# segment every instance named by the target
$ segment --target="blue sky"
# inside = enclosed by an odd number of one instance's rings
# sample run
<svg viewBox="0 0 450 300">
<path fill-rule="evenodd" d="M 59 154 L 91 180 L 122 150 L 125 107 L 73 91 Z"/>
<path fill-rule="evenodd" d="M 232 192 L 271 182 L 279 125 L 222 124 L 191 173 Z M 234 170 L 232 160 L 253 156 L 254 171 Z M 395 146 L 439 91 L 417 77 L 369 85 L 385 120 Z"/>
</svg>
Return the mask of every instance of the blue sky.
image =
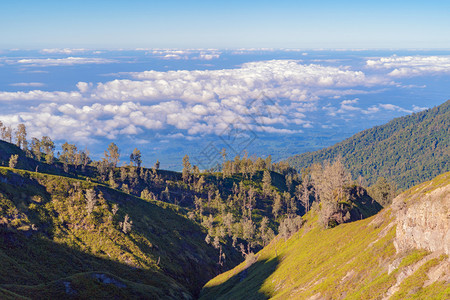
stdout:
<svg viewBox="0 0 450 300">
<path fill-rule="evenodd" d="M 0 48 L 86 47 L 98 48 L 172 47 L 183 48 L 195 47 L 236 48 L 244 47 L 307 48 L 450 48 L 450 1 L 263 1 L 79 1 L 52 1 L 17 0 L 0 2 Z"/>
</svg>

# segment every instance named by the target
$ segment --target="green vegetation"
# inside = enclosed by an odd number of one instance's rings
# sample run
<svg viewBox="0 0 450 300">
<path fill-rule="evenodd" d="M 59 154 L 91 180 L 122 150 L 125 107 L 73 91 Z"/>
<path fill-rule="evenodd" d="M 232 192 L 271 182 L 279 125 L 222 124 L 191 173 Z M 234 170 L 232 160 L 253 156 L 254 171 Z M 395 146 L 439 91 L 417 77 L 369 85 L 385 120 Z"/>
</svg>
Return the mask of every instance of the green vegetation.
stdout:
<svg viewBox="0 0 450 300">
<path fill-rule="evenodd" d="M 315 163 L 334 159 L 342 155 L 343 162 L 352 174 L 353 178 L 363 177 L 370 184 L 374 184 L 380 176 L 390 181 L 394 181 L 400 188 L 405 189 L 418 184 L 450 170 L 450 100 L 439 106 L 422 112 L 395 119 L 384 125 L 375 127 L 361 132 L 331 147 L 317 151 L 294 156 L 288 159 L 289 164 L 299 171 Z"/>
<path fill-rule="evenodd" d="M 187 299 L 198 296 L 204 283 L 223 271 L 230 270 L 211 280 L 202 290 L 204 299 L 315 297 L 361 299 L 381 298 L 395 284 L 398 273 L 428 257 L 428 253 L 417 250 L 398 255 L 393 245 L 395 233 L 390 208 L 371 218 L 396 195 L 396 187 L 389 180 L 423 180 L 413 172 L 426 170 L 423 178 L 448 166 L 448 118 L 448 104 L 410 117 L 412 120 L 397 119 L 387 125 L 361 133 L 358 139 L 366 143 L 364 147 L 355 142 L 348 149 L 349 140 L 337 145 L 335 150 L 316 155 L 308 154 L 301 176 L 285 162 L 273 163 L 270 156 L 265 159 L 245 156 L 227 160 L 223 150 L 223 163 L 211 170 L 201 170 L 190 163 L 188 155 L 184 156 L 182 173 L 160 170 L 158 160 L 153 168 L 143 168 L 140 152 L 136 147 L 129 156 L 129 163 L 120 164 L 121 150 L 112 142 L 99 161 L 91 161 L 88 151 L 66 142 L 56 157 L 54 143 L 49 137 L 33 138 L 28 144 L 25 126 L 21 123 L 16 131 L 0 124 L 0 168 L 0 298 L 158 298 Z M 393 296 L 400 298 L 421 295 L 443 297 L 442 289 L 448 287 L 437 281 L 430 286 L 439 287 L 439 292 L 423 286 L 429 269 L 442 261 L 442 257 L 424 265 L 398 287 Z M 435 163 L 409 166 L 402 159 L 412 159 L 402 147 L 402 157 L 393 155 L 388 147 L 394 139 L 395 150 L 406 143 L 407 136 L 417 136 L 409 155 L 430 155 L 426 146 L 416 147 L 422 131 L 431 126 L 426 142 L 434 141 L 434 159 L 442 162 L 436 170 L 427 172 Z M 449 173 L 435 179 L 425 187 L 415 187 L 402 194 L 405 203 L 449 182 Z M 366 188 L 362 176 L 355 182 L 345 167 L 346 163 L 352 167 L 353 175 L 366 175 L 372 186 Z M 371 167 L 355 173 L 356 161 L 367 162 Z M 382 153 L 392 155 L 377 168 Z M 400 170 L 405 178 L 389 176 Z M 385 168 L 391 168 L 394 173 L 385 174 Z M 245 261 L 231 271 L 244 257 Z M 393 271 L 387 266 L 397 264 Z"/>
<path fill-rule="evenodd" d="M 234 265 L 239 258 L 235 251 L 225 245 L 222 251 L 227 254 L 223 266 L 217 266 L 218 251 L 204 242 L 206 234 L 202 228 L 184 216 L 185 211 L 177 206 L 151 200 L 145 201 L 136 197 L 111 189 L 104 185 L 70 178 L 0 167 L 0 288 L 20 295 L 41 298 L 61 298 L 68 290 L 63 286 L 68 284 L 77 296 L 88 295 L 113 295 L 115 290 L 122 291 L 116 295 L 151 298 L 168 297 L 179 299 L 187 295 L 195 295 L 206 280 L 221 270 Z M 102 276 L 118 284 L 110 284 L 102 288 Z M 129 216 L 128 227 L 124 230 L 125 216 Z M 91 274 L 106 274 L 97 278 Z M 123 290 L 116 287 L 127 286 Z"/>
<path fill-rule="evenodd" d="M 278 236 L 267 246 L 255 255 L 256 259 L 242 263 L 235 268 L 220 275 L 208 282 L 202 290 L 200 299 L 265 299 L 269 298 L 282 299 L 308 299 L 312 298 L 323 299 L 379 299 L 384 297 L 397 282 L 398 278 L 406 277 L 393 294 L 393 299 L 448 299 L 450 295 L 450 286 L 448 282 L 438 280 L 430 285 L 423 286 L 428 278 L 427 272 L 433 267 L 447 260 L 446 256 L 435 258 L 426 251 L 414 249 L 404 253 L 396 253 L 394 243 L 396 228 L 391 208 L 387 208 L 375 216 L 362 220 L 340 225 L 330 229 L 325 229 L 319 225 L 319 213 L 315 207 L 304 218 L 305 222 L 300 230 L 287 240 Z M 446 173 L 429 182 L 424 183 L 405 192 L 411 198 L 413 194 L 418 198 L 423 197 L 430 190 L 450 184 L 450 173 Z M 418 265 L 412 274 L 400 275 L 407 269 Z M 419 265 L 423 260 L 427 260 L 423 264 Z"/>
</svg>

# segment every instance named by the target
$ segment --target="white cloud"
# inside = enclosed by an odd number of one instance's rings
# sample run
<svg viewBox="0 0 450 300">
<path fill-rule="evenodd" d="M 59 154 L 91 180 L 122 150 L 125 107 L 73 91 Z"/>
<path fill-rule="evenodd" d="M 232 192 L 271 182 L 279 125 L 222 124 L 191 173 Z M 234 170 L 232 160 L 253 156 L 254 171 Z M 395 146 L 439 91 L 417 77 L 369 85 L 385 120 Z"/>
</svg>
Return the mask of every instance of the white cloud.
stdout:
<svg viewBox="0 0 450 300">
<path fill-rule="evenodd" d="M 361 71 L 352 71 L 347 68 L 339 67 L 329 67 L 318 65 L 304 65 L 292 60 L 275 60 L 242 64 L 240 68 L 233 69 L 190 71 L 185 70 L 164 72 L 152 71 L 129 73 L 134 80 L 125 79 L 112 81 L 105 83 L 99 83 L 92 94 L 92 98 L 125 101 L 129 100 L 152 101 L 175 99 L 187 102 L 205 103 L 212 100 L 229 99 L 243 103 L 249 99 L 254 99 L 262 95 L 273 98 L 283 98 L 295 101 L 306 101 L 317 100 L 319 96 L 324 93 L 324 89 L 333 89 L 335 93 L 358 93 L 360 90 L 348 91 L 353 87 L 372 87 L 378 85 L 392 84 L 391 82 L 381 77 L 367 76 Z"/>
<path fill-rule="evenodd" d="M 24 122 L 37 137 L 48 133 L 56 139 L 64 139 L 70 136 L 80 140 L 98 137 L 115 138 L 119 135 L 137 135 L 147 130 L 177 129 L 187 136 L 209 134 L 221 134 L 230 124 L 238 122 L 244 127 L 253 131 L 286 134 L 302 132 L 299 128 L 309 128 L 313 126 L 306 113 L 317 109 L 317 101 L 325 96 L 336 95 L 341 96 L 372 92 L 374 87 L 393 84 L 390 80 L 375 76 L 368 76 L 360 71 L 354 71 L 346 67 L 331 67 L 312 64 L 306 65 L 294 60 L 274 60 L 247 63 L 237 68 L 217 70 L 185 70 L 161 72 L 155 71 L 147 71 L 127 74 L 132 79 L 118 79 L 103 83 L 77 82 L 75 91 L 69 92 L 55 91 L 51 92 L 38 90 L 26 92 L 0 92 L 0 100 L 25 100 L 48 101 L 53 103 L 41 104 L 30 111 L 17 114 L 0 116 L 0 120 L 14 124 Z M 340 108 L 329 107 L 329 115 L 357 112 L 370 113 L 376 112 L 379 106 L 363 110 L 357 107 L 358 99 L 347 99 L 340 102 Z M 297 125 L 295 129 L 288 128 L 288 123 Z M 185 55 L 181 52 L 172 55 Z"/>
<path fill-rule="evenodd" d="M 366 109 L 356 106 L 359 100 L 358 98 L 351 100 L 345 100 L 340 102 L 340 108 L 335 107 L 330 104 L 321 108 L 326 111 L 329 116 L 335 116 L 339 115 L 347 117 L 350 116 L 354 116 L 354 113 L 359 112 L 357 113 L 362 113 L 366 115 L 377 113 L 381 110 L 396 111 L 406 113 L 411 113 L 419 111 L 426 109 L 426 108 L 413 105 L 412 110 L 406 109 L 394 104 L 380 104 L 371 106 Z"/>
<path fill-rule="evenodd" d="M 64 92 L 58 91 L 50 92 L 38 90 L 33 90 L 28 92 L 0 92 L 0 101 L 14 101 L 27 100 L 50 101 L 62 101 L 60 100 L 68 101 L 72 100 L 73 101 L 77 101 L 82 100 L 82 95 L 78 92 Z"/>
<path fill-rule="evenodd" d="M 413 112 L 412 110 L 408 110 L 396 105 L 392 104 L 379 104 L 378 106 L 386 110 L 396 111 L 408 113 L 412 113 Z"/>
<path fill-rule="evenodd" d="M 370 68 L 379 69 L 394 69 L 388 74 L 393 77 L 407 77 L 438 74 L 446 73 L 450 73 L 450 56 L 405 56 L 401 57 L 394 56 L 390 57 L 366 60 L 366 66 Z"/>
<path fill-rule="evenodd" d="M 64 54 L 69 55 L 77 53 L 83 53 L 89 51 L 88 49 L 78 48 L 63 48 L 65 49 L 57 48 L 52 48 L 50 49 L 43 49 L 40 51 L 41 53 L 50 54 Z"/>
<path fill-rule="evenodd" d="M 45 85 L 45 84 L 38 82 L 21 82 L 19 83 L 15 83 L 9 84 L 10 86 L 27 87 L 41 87 Z"/>
<path fill-rule="evenodd" d="M 160 57 L 164 59 L 185 60 L 193 59 L 196 60 L 210 60 L 220 58 L 221 52 L 216 49 L 181 49 L 183 50 L 177 49 L 142 49 L 138 48 L 137 50 L 150 50 L 146 53 L 150 55 L 155 55 Z"/>
<path fill-rule="evenodd" d="M 68 57 L 66 58 L 56 58 L 58 59 L 50 58 L 33 58 L 21 59 L 14 61 L 9 60 L 8 63 L 19 64 L 27 66 L 39 67 L 60 66 L 65 66 L 85 64 L 102 64 L 115 63 L 116 61 L 114 60 L 102 58 L 73 57 Z"/>
</svg>

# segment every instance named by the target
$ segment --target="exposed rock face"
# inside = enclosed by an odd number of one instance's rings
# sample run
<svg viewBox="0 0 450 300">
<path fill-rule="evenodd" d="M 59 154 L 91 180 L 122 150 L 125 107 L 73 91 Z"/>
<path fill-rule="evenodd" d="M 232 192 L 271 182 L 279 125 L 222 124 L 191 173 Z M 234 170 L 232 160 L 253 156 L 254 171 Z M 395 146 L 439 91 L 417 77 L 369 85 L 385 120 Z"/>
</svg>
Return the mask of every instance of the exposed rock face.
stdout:
<svg viewBox="0 0 450 300">
<path fill-rule="evenodd" d="M 398 253 L 408 249 L 415 248 L 425 249 L 432 252 L 440 251 L 450 254 L 450 236 L 449 225 L 450 217 L 449 213 L 450 199 L 450 186 L 449 184 L 436 188 L 428 186 L 424 186 L 420 192 L 415 192 L 413 197 L 404 196 L 403 194 L 395 199 L 392 207 L 396 214 L 397 228 L 396 233 L 395 246 Z"/>
</svg>

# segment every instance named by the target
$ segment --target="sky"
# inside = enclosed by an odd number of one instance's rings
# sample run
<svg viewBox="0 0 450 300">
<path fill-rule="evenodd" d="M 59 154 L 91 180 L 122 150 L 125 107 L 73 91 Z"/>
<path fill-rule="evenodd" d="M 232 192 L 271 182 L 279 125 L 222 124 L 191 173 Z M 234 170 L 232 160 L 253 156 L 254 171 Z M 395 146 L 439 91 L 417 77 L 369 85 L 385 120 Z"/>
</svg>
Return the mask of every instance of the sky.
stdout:
<svg viewBox="0 0 450 300">
<path fill-rule="evenodd" d="M 79 149 L 89 148 L 93 159 L 100 159 L 109 143 L 115 142 L 122 151 L 122 163 L 136 146 L 143 152 L 144 164 L 150 167 L 159 158 L 162 168 L 181 170 L 181 158 L 188 153 L 195 164 L 206 170 L 215 163 L 221 149 L 226 149 L 230 159 L 247 151 L 250 155 L 273 156 L 274 160 L 332 145 L 362 130 L 385 123 L 392 119 L 439 105 L 449 99 L 450 73 L 450 1 L 149 1 L 74 1 L 16 0 L 0 2 L 0 121 L 12 128 L 23 122 L 27 127 L 28 138 L 49 136 L 56 141 L 58 150 L 63 142 L 75 143 Z"/>
<path fill-rule="evenodd" d="M 176 1 L 172 0 L 162 1 L 130 0 L 126 1 L 102 0 L 90 1 L 78 0 L 52 1 L 16 0 L 0 2 L 0 49 L 19 48 L 39 49 L 49 47 L 74 47 L 110 49 L 143 47 L 196 48 L 321 48 L 450 48 L 450 17 L 450 1 L 398 1 L 394 0 L 362 1 L 285 1 Z"/>
</svg>

